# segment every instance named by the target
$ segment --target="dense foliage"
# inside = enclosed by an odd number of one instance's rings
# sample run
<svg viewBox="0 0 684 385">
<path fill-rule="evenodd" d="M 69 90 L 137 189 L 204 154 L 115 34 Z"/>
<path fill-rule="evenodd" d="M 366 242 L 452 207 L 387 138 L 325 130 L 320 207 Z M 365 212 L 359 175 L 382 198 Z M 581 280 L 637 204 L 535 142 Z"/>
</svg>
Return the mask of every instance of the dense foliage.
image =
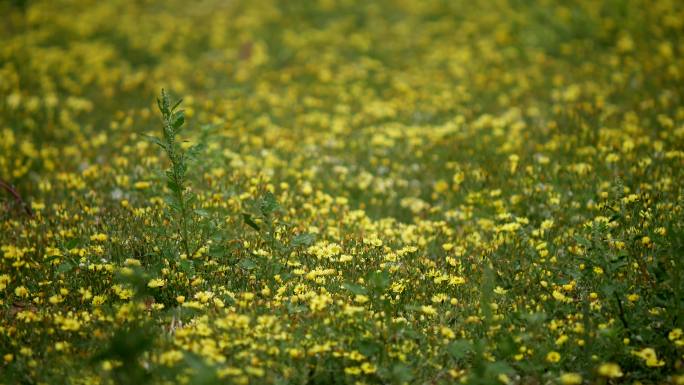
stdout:
<svg viewBox="0 0 684 385">
<path fill-rule="evenodd" d="M 422 0 L 368 1 L 237 1 L 32 0 L 0 2 L 0 312 L 0 384 L 444 384 L 463 382 L 474 384 L 684 384 L 684 3 L 675 0 L 471 1 Z"/>
</svg>

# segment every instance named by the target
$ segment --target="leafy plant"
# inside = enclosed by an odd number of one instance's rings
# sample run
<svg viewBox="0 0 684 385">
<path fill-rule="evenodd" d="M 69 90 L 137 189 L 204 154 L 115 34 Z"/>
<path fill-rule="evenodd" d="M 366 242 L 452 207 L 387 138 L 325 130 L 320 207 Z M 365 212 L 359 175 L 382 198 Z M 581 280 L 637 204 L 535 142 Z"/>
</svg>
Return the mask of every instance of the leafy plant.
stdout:
<svg viewBox="0 0 684 385">
<path fill-rule="evenodd" d="M 201 144 L 194 145 L 185 152 L 180 145 L 177 136 L 185 122 L 184 111 L 178 108 L 183 99 L 180 99 L 171 105 L 168 94 L 162 88 L 161 97 L 156 99 L 162 118 L 162 138 L 149 137 L 152 141 L 163 149 L 171 164 L 166 173 L 166 185 L 170 191 L 166 199 L 172 216 L 171 221 L 176 224 L 178 237 L 180 238 L 182 250 L 187 257 L 192 256 L 199 246 L 193 244 L 190 238 L 191 228 L 194 223 L 194 213 L 192 206 L 196 198 L 190 188 L 187 176 L 188 166 L 188 159 L 196 157 L 202 147 Z"/>
</svg>

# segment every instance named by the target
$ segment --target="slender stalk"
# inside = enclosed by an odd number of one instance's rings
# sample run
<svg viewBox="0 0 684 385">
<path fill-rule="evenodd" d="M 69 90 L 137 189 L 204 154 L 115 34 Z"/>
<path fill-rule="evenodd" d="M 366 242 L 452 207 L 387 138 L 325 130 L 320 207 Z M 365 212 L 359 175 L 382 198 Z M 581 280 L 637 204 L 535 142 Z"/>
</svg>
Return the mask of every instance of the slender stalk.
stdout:
<svg viewBox="0 0 684 385">
<path fill-rule="evenodd" d="M 0 186 L 11 194 L 14 198 L 16 203 L 21 206 L 29 217 L 33 217 L 33 213 L 29 205 L 25 203 L 21 196 L 15 188 L 8 183 L 1 179 L 0 180 Z"/>
<path fill-rule="evenodd" d="M 158 106 L 162 116 L 163 129 L 162 132 L 162 140 L 152 138 L 154 142 L 164 149 L 171 163 L 171 168 L 166 172 L 167 178 L 168 186 L 172 191 L 171 197 L 175 204 L 170 209 L 175 212 L 179 235 L 181 239 L 182 250 L 188 257 L 192 256 L 189 237 L 189 222 L 191 214 L 188 205 L 188 197 L 185 174 L 187 167 L 185 163 L 186 156 L 181 150 L 176 141 L 176 135 L 184 123 L 184 116 L 182 110 L 177 111 L 176 108 L 180 105 L 180 100 L 171 107 L 167 93 L 162 88 L 161 99 L 158 99 Z"/>
</svg>

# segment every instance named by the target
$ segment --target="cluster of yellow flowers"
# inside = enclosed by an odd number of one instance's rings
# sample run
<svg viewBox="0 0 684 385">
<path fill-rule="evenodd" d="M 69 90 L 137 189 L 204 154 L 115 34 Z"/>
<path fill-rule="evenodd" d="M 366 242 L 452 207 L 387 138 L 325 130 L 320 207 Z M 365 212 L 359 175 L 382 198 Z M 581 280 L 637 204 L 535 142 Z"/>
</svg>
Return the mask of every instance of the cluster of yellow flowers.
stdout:
<svg viewBox="0 0 684 385">
<path fill-rule="evenodd" d="M 404 0 L 360 2 L 350 0 L 197 2 L 116 0 L 100 2 L 56 0 L 1 3 L 0 13 L 0 175 L 0 382 L 108 384 L 113 383 L 440 383 L 684 383 L 684 334 L 682 330 L 684 173 L 684 5 L 674 0 L 647 0 L 553 2 Z M 188 165 L 194 201 L 188 203 L 199 224 L 190 232 L 197 247 L 182 253 L 175 228 L 160 171 L 167 167 L 157 148 L 144 138 L 160 126 L 152 101 L 162 86 L 183 98 L 186 122 L 181 149 L 202 142 L 205 149 Z"/>
</svg>

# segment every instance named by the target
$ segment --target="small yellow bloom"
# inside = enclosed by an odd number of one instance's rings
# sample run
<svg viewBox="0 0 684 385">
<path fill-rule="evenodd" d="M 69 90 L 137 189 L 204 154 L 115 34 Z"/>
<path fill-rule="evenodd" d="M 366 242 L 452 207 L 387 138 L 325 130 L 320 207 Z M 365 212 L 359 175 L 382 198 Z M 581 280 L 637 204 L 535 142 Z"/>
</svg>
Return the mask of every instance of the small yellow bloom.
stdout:
<svg viewBox="0 0 684 385">
<path fill-rule="evenodd" d="M 434 191 L 439 194 L 443 193 L 448 190 L 449 186 L 448 182 L 444 180 L 438 180 L 434 185 Z"/>
<path fill-rule="evenodd" d="M 21 297 L 27 297 L 29 293 L 29 291 L 23 286 L 19 286 L 15 288 L 14 292 L 16 296 Z"/>
<path fill-rule="evenodd" d="M 658 360 L 656 352 L 653 348 L 645 348 L 640 351 L 631 351 L 632 354 L 639 357 L 643 359 L 648 367 L 659 367 L 664 365 L 666 363 L 662 360 Z"/>
<path fill-rule="evenodd" d="M 451 328 L 444 326 L 443 325 L 440 329 L 440 334 L 441 332 L 442 336 L 448 339 L 452 339 L 455 338 L 455 334 Z"/>
<path fill-rule="evenodd" d="M 559 353 L 555 351 L 552 351 L 548 353 L 546 357 L 546 360 L 551 363 L 556 363 L 560 361 L 561 357 L 560 353 Z"/>
<path fill-rule="evenodd" d="M 165 284 L 166 283 L 164 279 L 151 279 L 148 283 L 147 287 L 148 286 L 150 288 L 156 288 L 163 287 Z"/>
<path fill-rule="evenodd" d="M 345 373 L 349 375 L 359 375 L 361 372 L 361 368 L 355 366 L 353 367 L 348 367 L 344 369 Z"/>
<path fill-rule="evenodd" d="M 361 366 L 361 370 L 366 374 L 371 374 L 376 372 L 377 368 L 376 366 L 368 362 L 364 362 Z"/>
<path fill-rule="evenodd" d="M 432 315 L 436 315 L 437 313 L 436 309 L 432 306 L 431 305 L 427 305 L 425 306 L 421 306 L 421 310 L 424 314 L 432 316 Z"/>
<path fill-rule="evenodd" d="M 580 374 L 576 373 L 565 373 L 560 376 L 559 380 L 560 380 L 561 384 L 566 385 L 580 385 L 582 382 L 582 377 Z"/>
<path fill-rule="evenodd" d="M 598 370 L 598 374 L 605 377 L 612 378 L 618 378 L 624 376 L 619 365 L 614 363 L 604 363 L 599 366 Z"/>
<path fill-rule="evenodd" d="M 369 299 L 366 295 L 358 294 L 355 297 L 354 301 L 360 304 L 363 304 L 369 301 Z"/>
<path fill-rule="evenodd" d="M 146 181 L 139 181 L 134 184 L 134 188 L 141 190 L 143 190 L 149 188 L 151 185 L 151 183 Z"/>
<path fill-rule="evenodd" d="M 90 239 L 92 241 L 104 242 L 105 241 L 109 238 L 108 237 L 106 234 L 102 233 L 98 233 L 91 236 Z"/>
<path fill-rule="evenodd" d="M 92 305 L 95 306 L 99 306 L 106 302 L 106 296 L 102 295 L 97 295 L 93 297 L 92 301 Z"/>
</svg>

